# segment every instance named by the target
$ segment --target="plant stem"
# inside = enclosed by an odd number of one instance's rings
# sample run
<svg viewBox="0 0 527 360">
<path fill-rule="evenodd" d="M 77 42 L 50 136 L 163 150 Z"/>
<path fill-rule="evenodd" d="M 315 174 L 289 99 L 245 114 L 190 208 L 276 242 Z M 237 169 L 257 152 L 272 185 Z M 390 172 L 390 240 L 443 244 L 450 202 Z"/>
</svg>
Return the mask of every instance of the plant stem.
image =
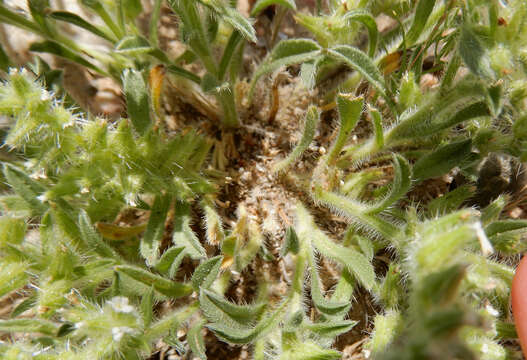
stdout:
<svg viewBox="0 0 527 360">
<path fill-rule="evenodd" d="M 149 30 L 150 34 L 150 41 L 152 45 L 152 46 L 157 48 L 159 44 L 158 37 L 158 23 L 160 18 L 160 14 L 161 10 L 162 0 L 155 0 L 154 6 L 152 12 L 150 20 Z"/>
<path fill-rule="evenodd" d="M 239 121 L 236 106 L 233 86 L 229 84 L 229 88 L 220 90 L 216 96 L 222 108 L 223 113 L 222 120 L 223 125 L 228 128 L 235 128 L 239 126 Z"/>
</svg>

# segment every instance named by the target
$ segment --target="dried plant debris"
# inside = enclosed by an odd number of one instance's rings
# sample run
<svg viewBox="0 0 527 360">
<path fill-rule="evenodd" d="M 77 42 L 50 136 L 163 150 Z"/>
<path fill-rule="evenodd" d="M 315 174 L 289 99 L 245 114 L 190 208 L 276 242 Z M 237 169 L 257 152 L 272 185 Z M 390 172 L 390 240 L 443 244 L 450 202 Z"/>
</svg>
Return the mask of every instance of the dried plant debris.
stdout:
<svg viewBox="0 0 527 360">
<path fill-rule="evenodd" d="M 252 359 L 256 360 L 375 359 L 463 359 L 500 360 L 522 358 L 509 307 L 510 286 L 519 255 L 526 251 L 527 204 L 527 79 L 526 75 L 527 7 L 524 1 L 406 2 L 367 1 L 221 0 L 84 0 L 77 2 L 28 0 L 0 2 L 0 103 L 2 183 L 0 198 L 0 356 L 4 359 Z"/>
</svg>

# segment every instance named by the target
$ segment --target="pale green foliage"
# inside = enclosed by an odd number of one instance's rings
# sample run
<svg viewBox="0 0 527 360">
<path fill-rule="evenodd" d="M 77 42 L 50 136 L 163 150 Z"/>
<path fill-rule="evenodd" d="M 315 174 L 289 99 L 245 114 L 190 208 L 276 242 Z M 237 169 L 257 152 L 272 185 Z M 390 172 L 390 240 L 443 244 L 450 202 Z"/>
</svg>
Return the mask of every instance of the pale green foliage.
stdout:
<svg viewBox="0 0 527 360">
<path fill-rule="evenodd" d="M 295 360 L 338 359 L 343 355 L 332 347 L 338 336 L 356 327 L 362 319 L 348 318 L 356 297 L 372 296 L 377 314 L 363 329 L 373 329 L 363 350 L 373 359 L 513 359 L 516 355 L 508 340 L 517 337 L 510 321 L 509 299 L 514 257 L 525 251 L 526 220 L 509 220 L 505 210 L 524 201 L 525 192 L 485 194 L 483 165 L 497 153 L 508 154 L 506 166 L 493 180 L 521 183 L 521 167 L 513 168 L 515 158 L 526 160 L 527 128 L 527 4 L 514 0 L 505 6 L 492 1 L 439 2 L 432 0 L 415 1 L 316 1 L 315 13 L 294 13 L 298 23 L 312 33 L 314 39 L 287 39 L 277 43 L 251 75 L 249 99 L 262 90 L 265 75 L 300 65 L 300 76 L 308 88 L 320 90 L 321 102 L 308 107 L 299 140 L 285 158 L 275 159 L 273 176 L 298 190 L 299 199 L 290 199 L 294 209 L 279 251 L 268 249 L 261 219 L 239 204 L 235 217 L 216 206 L 216 196 L 224 191 L 205 174 L 217 174 L 207 159 L 213 143 L 196 129 L 174 134 L 166 131 L 158 108 L 163 81 L 149 76 L 162 64 L 169 73 L 196 84 L 195 91 L 214 96 L 221 108 L 224 128 L 239 126 L 234 87 L 242 63 L 245 41 L 258 42 L 252 21 L 235 11 L 236 1 L 206 0 L 168 0 L 187 51 L 177 60 L 160 50 L 157 28 L 163 1 L 155 0 L 148 37 L 143 36 L 134 19 L 143 11 L 140 0 L 80 1 L 100 19 L 90 23 L 73 13 L 53 11 L 47 1 L 29 0 L 29 14 L 18 13 L 0 3 L 0 20 L 40 35 L 44 40 L 31 46 L 34 52 L 49 52 L 121 81 L 129 115 L 112 123 L 72 109 L 47 68 L 38 81 L 25 70 L 6 73 L 0 87 L 0 114 L 10 122 L 4 136 L 3 181 L 7 185 L 0 197 L 0 297 L 17 292 L 23 299 L 0 324 L 1 333 L 26 333 L 24 340 L 0 344 L 2 359 L 148 359 L 161 339 L 186 355 L 206 359 L 211 334 L 230 344 L 248 344 L 253 360 Z M 90 32 L 109 43 L 111 51 L 101 52 L 72 41 L 56 26 L 65 22 Z M 258 283 L 252 301 L 234 302 L 229 289 L 252 270 Z M 282 15 L 301 4 L 290 0 L 257 0 L 250 15 L 256 17 L 273 4 Z M 432 179 L 462 179 L 433 200 L 415 195 L 425 190 Z M 263 270 L 272 261 L 288 264 L 282 275 L 287 287 Z M 376 21 L 381 13 L 397 19 L 391 28 L 380 33 Z M 115 220 L 128 213 L 140 214 L 141 223 L 124 227 Z M 330 288 L 322 267 L 329 264 L 338 275 Z M 199 77 L 180 66 L 184 63 L 194 63 L 204 69 Z M 158 318 L 157 302 L 179 304 Z M 313 141 L 322 142 L 327 151 L 308 152 Z M 334 114 L 338 119 L 330 135 L 325 122 Z M 11 61 L 0 51 L 1 69 L 6 70 Z M 338 237 L 334 221 L 349 227 Z M 336 216 L 316 217 L 324 208 Z M 326 92 L 327 79 L 335 80 L 335 87 Z M 185 340 L 177 339 L 178 329 L 187 331 Z M 280 300 L 272 297 L 280 287 Z M 307 159 L 307 166 L 293 166 Z M 30 68 L 38 71 L 42 61 Z"/>
</svg>

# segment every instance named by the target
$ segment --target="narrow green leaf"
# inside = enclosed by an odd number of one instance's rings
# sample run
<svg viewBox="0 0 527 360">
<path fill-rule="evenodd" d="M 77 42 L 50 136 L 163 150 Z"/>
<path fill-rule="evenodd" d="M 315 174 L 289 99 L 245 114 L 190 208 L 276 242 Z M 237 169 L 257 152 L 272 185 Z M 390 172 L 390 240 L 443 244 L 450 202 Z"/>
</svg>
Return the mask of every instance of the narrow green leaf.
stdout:
<svg viewBox="0 0 527 360">
<path fill-rule="evenodd" d="M 159 256 L 159 248 L 165 229 L 165 222 L 171 201 L 171 197 L 167 195 L 157 195 L 154 201 L 151 211 L 148 224 L 145 233 L 141 239 L 140 248 L 141 255 L 146 259 L 147 263 L 151 266 L 157 263 Z"/>
<path fill-rule="evenodd" d="M 208 243 L 213 245 L 217 245 L 221 244 L 222 248 L 222 252 L 226 255 L 233 255 L 234 247 L 231 249 L 232 251 L 227 250 L 227 245 L 224 241 L 226 237 L 224 232 L 222 220 L 215 208 L 214 204 L 210 199 L 206 199 L 200 202 L 204 213 L 204 221 L 206 229 L 206 238 Z"/>
<path fill-rule="evenodd" d="M 313 197 L 330 208 L 330 209 L 347 217 L 352 221 L 365 228 L 378 234 L 387 239 L 391 239 L 398 234 L 399 229 L 395 226 L 381 218 L 374 215 L 366 214 L 367 209 L 367 205 L 358 202 L 336 193 L 326 191 L 317 186 L 313 193 Z"/>
<path fill-rule="evenodd" d="M 119 255 L 107 244 L 104 241 L 100 235 L 96 231 L 91 222 L 89 216 L 84 209 L 81 209 L 79 216 L 79 227 L 81 236 L 90 249 L 92 249 L 101 256 L 108 258 L 120 259 Z"/>
<path fill-rule="evenodd" d="M 143 295 L 141 300 L 140 307 L 140 312 L 142 316 L 143 322 L 145 327 L 149 327 L 152 322 L 154 316 L 153 312 L 154 306 L 154 287 L 152 286 L 148 292 Z"/>
<path fill-rule="evenodd" d="M 155 266 L 156 270 L 160 272 L 165 275 L 167 275 L 172 279 L 175 275 L 183 258 L 186 254 L 185 247 L 181 247 L 173 246 L 165 251 Z"/>
<path fill-rule="evenodd" d="M 66 336 L 76 330 L 75 324 L 74 324 L 70 322 L 64 322 L 59 328 L 56 335 L 58 338 Z"/>
<path fill-rule="evenodd" d="M 463 203 L 468 199 L 474 196 L 474 187 L 469 184 L 464 185 L 460 186 L 438 198 L 434 199 L 427 204 L 428 212 L 432 217 L 449 213 L 454 211 L 460 208 Z"/>
<path fill-rule="evenodd" d="M 29 50 L 34 52 L 38 52 L 49 53 L 61 57 L 79 64 L 103 75 L 107 75 L 107 73 L 87 60 L 77 53 L 56 42 L 50 40 L 46 40 L 41 42 L 31 44 Z"/>
<path fill-rule="evenodd" d="M 161 13 L 161 9 L 163 1 L 164 0 L 155 0 L 151 14 L 149 32 L 149 39 L 151 43 L 155 47 L 159 47 L 158 30 L 159 22 Z"/>
<path fill-rule="evenodd" d="M 12 332 L 29 333 L 40 333 L 51 336 L 55 335 L 59 327 L 54 323 L 50 321 L 39 319 L 31 319 L 18 319 L 0 320 L 0 331 L 12 333 Z"/>
<path fill-rule="evenodd" d="M 122 30 L 115 22 L 111 15 L 108 12 L 103 4 L 98 0 L 81 0 L 83 5 L 87 6 L 99 15 L 99 16 L 104 22 L 112 31 L 117 38 L 122 38 L 123 35 Z"/>
<path fill-rule="evenodd" d="M 129 35 L 120 40 L 116 45 L 115 51 L 122 54 L 133 55 L 139 55 L 148 53 L 152 51 L 153 49 L 147 39 L 141 36 Z"/>
<path fill-rule="evenodd" d="M 340 278 L 330 299 L 334 302 L 338 302 L 349 301 L 352 297 L 355 287 L 356 282 L 349 270 L 345 267 L 341 272 Z"/>
<path fill-rule="evenodd" d="M 369 349 L 376 355 L 383 353 L 392 343 L 402 329 L 403 323 L 402 315 L 398 312 L 391 310 L 382 315 L 380 314 L 375 316 L 373 331 L 369 345 Z"/>
<path fill-rule="evenodd" d="M 357 21 L 363 24 L 367 28 L 369 36 L 369 41 L 368 56 L 373 58 L 375 54 L 377 46 L 378 38 L 378 31 L 376 22 L 374 17 L 367 11 L 361 9 L 349 11 L 344 15 L 343 19 L 347 21 Z"/>
<path fill-rule="evenodd" d="M 527 220 L 503 220 L 499 221 L 495 221 L 486 227 L 485 226 L 485 231 L 486 235 L 490 237 L 499 234 L 507 232 L 521 230 L 527 228 Z"/>
<path fill-rule="evenodd" d="M 201 331 L 206 321 L 199 321 L 192 326 L 189 330 L 187 334 L 187 342 L 193 354 L 202 360 L 207 360 L 205 344 L 204 343 L 204 338 Z"/>
<path fill-rule="evenodd" d="M 145 330 L 144 335 L 145 342 L 152 343 L 164 336 L 170 331 L 178 328 L 186 321 L 195 313 L 199 310 L 197 302 L 194 303 L 177 310 L 165 316 L 161 319 L 154 323 L 147 329 Z"/>
<path fill-rule="evenodd" d="M 318 232 L 315 236 L 312 237 L 313 245 L 319 250 L 322 255 L 330 258 L 340 263 L 348 268 L 366 289 L 372 289 L 375 283 L 375 273 L 372 264 L 368 261 L 364 255 L 350 248 L 344 247 L 335 243 L 325 236 L 322 232 Z"/>
<path fill-rule="evenodd" d="M 420 158 L 413 166 L 413 178 L 420 181 L 430 178 L 438 177 L 444 175 L 453 168 L 457 166 L 461 166 L 465 160 L 469 157 L 472 147 L 472 139 L 467 139 L 442 146 Z"/>
<path fill-rule="evenodd" d="M 202 77 L 201 82 L 201 88 L 204 93 L 214 93 L 218 91 L 218 89 L 222 84 L 215 76 L 209 73 L 207 73 Z"/>
<path fill-rule="evenodd" d="M 301 139 L 290 154 L 286 158 L 279 162 L 274 165 L 273 170 L 274 172 L 278 172 L 286 170 L 290 166 L 298 159 L 309 146 L 313 139 L 315 134 L 316 128 L 318 124 L 320 118 L 320 114 L 316 106 L 311 106 L 307 111 L 305 118 L 305 122 L 304 131 Z"/>
<path fill-rule="evenodd" d="M 290 346 L 290 350 L 285 351 L 282 355 L 280 359 L 289 360 L 337 360 L 342 359 L 342 353 L 335 350 L 322 348 L 321 346 L 315 343 L 309 341 L 305 341 L 301 343 L 292 343 Z"/>
<path fill-rule="evenodd" d="M 436 135 L 439 132 L 470 119 L 487 116 L 491 113 L 485 101 L 477 101 L 478 94 L 470 93 L 478 87 L 477 84 L 474 88 L 462 86 L 449 92 L 445 97 L 438 102 L 433 102 L 422 107 L 416 111 L 406 115 L 402 114 L 398 124 L 385 133 L 385 145 L 392 146 L 410 139 Z"/>
<path fill-rule="evenodd" d="M 418 0 L 417 8 L 414 15 L 413 22 L 411 27 L 406 35 L 406 46 L 412 46 L 416 42 L 423 31 L 429 17 L 435 5 L 435 0 Z"/>
<path fill-rule="evenodd" d="M 269 316 L 262 320 L 253 328 L 236 328 L 230 327 L 224 323 L 213 323 L 206 326 L 211 330 L 221 339 L 227 342 L 237 344 L 243 344 L 251 342 L 266 335 L 269 332 L 278 325 L 288 306 L 288 302 L 286 301 Z"/>
<path fill-rule="evenodd" d="M 174 231 L 172 241 L 175 247 L 184 247 L 186 251 L 192 259 L 197 259 L 206 258 L 206 252 L 199 240 L 190 227 L 190 223 L 191 219 L 190 214 L 190 207 L 188 203 L 179 201 L 175 203 Z"/>
<path fill-rule="evenodd" d="M 316 58 L 320 53 L 320 46 L 312 40 L 308 39 L 293 39 L 282 41 L 275 46 L 271 53 L 255 72 L 250 86 L 249 99 L 252 99 L 253 94 L 256 83 L 263 75 L 268 74 L 283 66 L 287 66 L 295 64 L 307 62 Z"/>
<path fill-rule="evenodd" d="M 350 330 L 358 323 L 358 321 L 346 320 L 334 320 L 327 322 L 313 323 L 305 325 L 307 329 L 311 331 L 317 335 L 322 337 L 333 338 Z"/>
<path fill-rule="evenodd" d="M 253 6 L 251 12 L 251 16 L 254 17 L 258 16 L 264 9 L 272 5 L 280 5 L 291 10 L 296 10 L 297 8 L 294 0 L 258 0 Z"/>
<path fill-rule="evenodd" d="M 205 316 L 212 322 L 221 323 L 227 326 L 240 328 L 248 326 L 254 323 L 264 311 L 266 304 L 262 303 L 246 305 L 238 305 L 228 301 L 226 299 L 219 295 L 202 287 L 200 293 L 200 306 Z"/>
<path fill-rule="evenodd" d="M 174 65 L 169 65 L 168 67 L 167 65 L 167 70 L 174 75 L 182 77 L 192 81 L 198 84 L 201 84 L 201 78 L 193 73 L 181 67 Z"/>
<path fill-rule="evenodd" d="M 251 220 L 248 225 L 248 239 L 243 247 L 237 251 L 235 258 L 236 270 L 239 272 L 243 271 L 252 261 L 262 249 L 265 249 L 264 237 L 259 227 L 260 226 Z"/>
<path fill-rule="evenodd" d="M 27 176 L 22 170 L 8 163 L 3 163 L 3 169 L 4 175 L 8 183 L 17 194 L 21 197 L 29 204 L 36 215 L 42 215 L 47 209 L 49 207 L 40 200 L 46 190 L 43 186 Z"/>
<path fill-rule="evenodd" d="M 322 291 L 320 287 L 320 279 L 316 267 L 314 263 L 310 263 L 311 279 L 311 294 L 312 300 L 318 310 L 322 313 L 326 315 L 335 316 L 343 315 L 347 313 L 351 306 L 351 303 L 348 301 L 344 302 L 340 302 L 328 300 L 323 296 Z"/>
<path fill-rule="evenodd" d="M 351 98 L 349 95 L 339 94 L 336 101 L 338 109 L 340 124 L 338 135 L 329 152 L 328 159 L 328 165 L 334 165 L 351 132 L 355 127 L 361 116 L 364 103 L 364 97 Z"/>
<path fill-rule="evenodd" d="M 0 264 L 0 297 L 4 296 L 12 291 L 16 290 L 24 286 L 28 283 L 29 277 L 28 272 L 28 265 L 22 262 L 12 263 L 5 262 Z M 24 254 L 20 254 L 20 258 L 25 261 Z M 30 261 L 32 259 L 26 259 Z"/>
<path fill-rule="evenodd" d="M 481 210 L 481 214 L 480 219 L 483 225 L 487 225 L 495 221 L 499 220 L 500 216 L 503 211 L 509 200 L 505 194 L 502 194 L 495 199 L 491 203 Z"/>
<path fill-rule="evenodd" d="M 198 291 L 202 288 L 209 288 L 217 277 L 220 271 L 220 267 L 224 257 L 220 255 L 207 260 L 203 262 L 197 267 L 192 276 L 191 281 L 193 286 L 196 291 Z"/>
<path fill-rule="evenodd" d="M 396 154 L 393 156 L 394 172 L 395 173 L 393 182 L 389 192 L 379 203 L 373 205 L 371 209 L 368 209 L 367 214 L 375 214 L 381 212 L 400 199 L 410 190 L 412 175 L 412 171 L 408 162 L 405 158 Z"/>
<path fill-rule="evenodd" d="M 319 62 L 317 58 L 315 60 L 303 63 L 300 69 L 300 77 L 305 87 L 310 90 L 314 89 L 316 85 L 316 76 L 318 69 Z"/>
<path fill-rule="evenodd" d="M 35 33 L 39 33 L 41 29 L 37 24 L 23 16 L 20 15 L 10 10 L 4 5 L 0 3 L 0 18 L 3 22 L 11 24 L 31 31 Z"/>
<path fill-rule="evenodd" d="M 448 65 L 444 75 L 443 76 L 441 82 L 441 91 L 444 92 L 448 90 L 451 86 L 455 79 L 458 71 L 460 67 L 462 64 L 461 58 L 458 53 L 454 54 Z"/>
<path fill-rule="evenodd" d="M 461 29 L 461 35 L 459 41 L 459 54 L 469 69 L 475 74 L 482 77 L 491 78 L 493 74 L 490 63 L 490 59 L 487 52 L 478 36 L 468 25 L 464 25 Z"/>
<path fill-rule="evenodd" d="M 366 257 L 369 261 L 372 261 L 374 257 L 375 252 L 375 248 L 374 244 L 372 240 L 363 236 L 356 235 L 357 240 L 359 247 L 361 251 Z"/>
<path fill-rule="evenodd" d="M 6 52 L 5 51 L 4 47 L 0 44 L 0 70 L 4 71 L 4 72 L 8 73 L 9 69 L 10 65 L 11 67 L 11 62 Z"/>
<path fill-rule="evenodd" d="M 131 21 L 135 21 L 139 15 L 143 12 L 143 7 L 141 1 L 142 0 L 120 0 L 124 15 Z"/>
<path fill-rule="evenodd" d="M 31 216 L 32 212 L 34 211 L 29 203 L 28 203 L 20 196 L 16 194 L 10 194 L 8 195 L 4 195 L 0 196 L 0 208 L 7 214 L 13 216 L 22 217 L 26 218 Z"/>
<path fill-rule="evenodd" d="M 17 218 L 5 216 L 1 216 L 0 219 L 0 249 L 8 245 L 17 245 L 22 243 L 24 239 L 26 232 L 27 227 L 26 222 L 23 218 Z"/>
<path fill-rule="evenodd" d="M 253 43 L 257 42 L 256 33 L 251 23 L 244 16 L 240 14 L 237 10 L 230 7 L 225 7 L 223 20 L 233 27 L 237 31 L 242 34 L 244 38 Z"/>
<path fill-rule="evenodd" d="M 108 34 L 103 30 L 73 13 L 65 11 L 53 11 L 49 16 L 54 19 L 60 21 L 69 23 L 84 29 L 110 42 L 115 43 L 116 39 Z"/>
<path fill-rule="evenodd" d="M 300 243 L 297 235 L 293 227 L 289 226 L 288 226 L 286 230 L 285 239 L 281 252 L 282 257 L 286 255 L 290 252 L 294 254 L 298 254 L 300 247 Z"/>
<path fill-rule="evenodd" d="M 123 292 L 122 289 L 123 285 L 122 284 L 121 276 L 118 272 L 114 271 L 113 276 L 111 290 L 111 294 L 114 298 L 116 296 L 121 296 Z"/>
<path fill-rule="evenodd" d="M 416 291 L 416 295 L 421 303 L 420 306 L 445 305 L 456 301 L 458 291 L 460 291 L 460 287 L 463 280 L 467 273 L 468 265 L 462 264 L 456 264 L 445 269 L 431 273 L 422 280 L 419 287 Z"/>
<path fill-rule="evenodd" d="M 118 272 L 128 276 L 135 280 L 144 284 L 149 287 L 153 286 L 155 290 L 162 294 L 172 298 L 182 297 L 190 294 L 193 290 L 191 286 L 187 284 L 175 282 L 154 274 L 138 267 L 126 265 L 120 265 L 113 268 Z"/>
<path fill-rule="evenodd" d="M 370 106 L 369 107 L 369 111 L 373 124 L 375 139 L 375 147 L 378 149 L 382 149 L 384 145 L 384 132 L 382 122 L 382 116 L 380 112 L 376 109 Z"/>
<path fill-rule="evenodd" d="M 368 261 L 364 255 L 351 248 L 348 248 L 335 243 L 329 238 L 322 231 L 317 228 L 311 215 L 301 204 L 297 204 L 296 209 L 296 215 L 298 223 L 297 230 L 300 238 L 309 239 L 314 247 L 316 247 L 322 255 L 340 263 L 349 269 L 352 274 L 357 278 L 366 289 L 372 289 L 375 283 L 375 273 L 372 264 Z"/>
<path fill-rule="evenodd" d="M 392 102 L 387 96 L 385 89 L 384 79 L 381 73 L 372 60 L 364 53 L 360 50 L 351 46 L 345 45 L 340 45 L 328 50 L 328 53 L 333 57 L 345 63 L 352 68 L 356 70 L 384 97 L 389 101 Z"/>
<path fill-rule="evenodd" d="M 78 224 L 78 214 L 72 209 L 70 207 L 58 206 L 57 207 L 55 203 L 50 209 L 53 221 L 62 232 L 70 241 L 72 245 L 83 249 L 87 249 L 87 245 L 85 242 Z"/>
<path fill-rule="evenodd" d="M 231 35 L 224 50 L 220 63 L 218 73 L 218 78 L 221 82 L 224 78 L 228 68 L 231 64 L 234 55 L 242 39 L 242 37 L 239 32 L 235 31 Z M 235 79 L 230 79 L 233 80 Z"/>
<path fill-rule="evenodd" d="M 38 299 L 37 295 L 32 295 L 24 300 L 15 307 L 12 311 L 9 318 L 13 319 L 17 317 L 26 311 L 31 309 L 32 308 L 37 304 L 38 300 Z"/>
<path fill-rule="evenodd" d="M 126 98 L 127 110 L 128 115 L 130 118 L 135 130 L 141 135 L 145 134 L 152 124 L 150 113 L 150 109 L 147 86 L 145 81 L 141 72 L 127 68 L 123 73 L 123 90 Z"/>
<path fill-rule="evenodd" d="M 216 16 L 232 26 L 233 29 L 238 32 L 249 41 L 253 42 L 257 42 L 255 31 L 250 21 L 246 18 L 239 12 L 228 2 L 213 0 L 200 0 L 201 3 L 208 7 L 214 12 Z"/>
<path fill-rule="evenodd" d="M 388 270 L 377 291 L 377 295 L 385 308 L 390 309 L 397 309 L 398 306 L 401 300 L 404 299 L 404 292 L 405 290 L 402 285 L 403 281 L 401 273 L 401 268 L 399 264 L 395 262 L 391 262 L 389 266 Z"/>
</svg>

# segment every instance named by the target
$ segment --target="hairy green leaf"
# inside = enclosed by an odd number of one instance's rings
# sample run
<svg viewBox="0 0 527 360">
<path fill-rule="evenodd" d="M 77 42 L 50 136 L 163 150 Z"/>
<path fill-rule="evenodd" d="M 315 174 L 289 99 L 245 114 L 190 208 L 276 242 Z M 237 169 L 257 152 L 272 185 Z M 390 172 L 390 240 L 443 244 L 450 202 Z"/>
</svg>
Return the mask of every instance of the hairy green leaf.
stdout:
<svg viewBox="0 0 527 360">
<path fill-rule="evenodd" d="M 227 326 L 241 328 L 245 328 L 256 322 L 266 308 L 266 304 L 262 303 L 246 305 L 238 305 L 228 301 L 224 298 L 211 291 L 201 287 L 200 296 L 200 306 L 203 312 L 209 321 L 217 323 L 221 323 Z"/>
<path fill-rule="evenodd" d="M 154 308 L 154 287 L 152 286 L 148 292 L 143 295 L 141 300 L 140 307 L 140 312 L 142 316 L 143 322 L 147 328 L 152 323 L 154 316 L 153 312 Z"/>
<path fill-rule="evenodd" d="M 105 71 L 88 61 L 83 57 L 74 51 L 69 49 L 63 45 L 57 42 L 50 40 L 45 40 L 45 41 L 34 43 L 30 46 L 29 50 L 34 52 L 38 52 L 49 53 L 61 57 L 79 64 L 96 72 L 103 75 L 108 75 Z"/>
<path fill-rule="evenodd" d="M 490 66 L 490 60 L 486 51 L 481 41 L 476 33 L 468 26 L 466 25 L 461 28 L 461 35 L 459 41 L 459 54 L 467 66 L 473 73 L 482 77 L 492 77 L 492 70 Z"/>
<path fill-rule="evenodd" d="M 315 41 L 308 39 L 292 39 L 282 41 L 275 46 L 271 53 L 255 72 L 252 79 L 249 95 L 249 98 L 252 99 L 256 83 L 263 75 L 271 73 L 283 66 L 288 66 L 309 61 L 314 59 L 320 55 L 320 47 Z"/>
<path fill-rule="evenodd" d="M 442 146 L 420 158 L 414 165 L 413 170 L 413 175 L 416 180 L 424 180 L 430 178 L 437 177 L 445 174 L 455 166 L 461 166 L 465 160 L 469 157 L 472 147 L 472 140 L 471 139 L 455 142 Z"/>
<path fill-rule="evenodd" d="M 200 288 L 209 288 L 217 277 L 220 271 L 220 267 L 224 257 L 220 255 L 207 260 L 203 262 L 197 267 L 192 276 L 191 282 L 195 290 L 199 291 Z"/>
<path fill-rule="evenodd" d="M 302 205 L 297 204 L 296 209 L 296 213 L 298 224 L 297 229 L 299 237 L 309 239 L 314 247 L 316 247 L 322 255 L 338 262 L 349 269 L 352 274 L 359 280 L 366 289 L 372 289 L 375 283 L 375 273 L 372 264 L 368 261 L 364 255 L 351 248 L 348 248 L 335 243 L 320 230 L 316 226 L 312 217 Z"/>
<path fill-rule="evenodd" d="M 428 19 L 435 5 L 436 0 L 419 0 L 417 4 L 417 8 L 414 15 L 413 22 L 406 36 L 407 46 L 410 46 L 414 44 L 422 33 L 424 29 Z"/>
<path fill-rule="evenodd" d="M 327 322 L 323 322 L 313 323 L 306 325 L 306 328 L 314 333 L 319 336 L 333 338 L 350 330 L 358 323 L 358 321 L 346 320 L 332 320 Z"/>
<path fill-rule="evenodd" d="M 8 163 L 3 163 L 3 169 L 4 175 L 7 181 L 14 191 L 29 204 L 36 215 L 41 215 L 46 211 L 48 207 L 41 199 L 47 189 L 32 179 L 28 176 L 20 169 Z"/>
<path fill-rule="evenodd" d="M 102 29 L 95 25 L 85 20 L 79 16 L 73 13 L 65 11 L 53 11 L 49 16 L 54 19 L 60 21 L 69 23 L 84 29 L 100 37 L 113 43 L 116 41 L 114 37 L 108 34 Z"/>
<path fill-rule="evenodd" d="M 206 321 L 199 321 L 192 326 L 189 330 L 187 334 L 187 342 L 190 348 L 194 355 L 198 357 L 202 360 L 207 360 L 204 338 L 201 331 Z"/>
<path fill-rule="evenodd" d="M 159 248 L 165 229 L 165 223 L 171 200 L 171 197 L 167 195 L 158 195 L 155 199 L 152 207 L 148 224 L 144 235 L 141 240 L 140 248 L 141 254 L 151 266 L 157 263 L 159 255 Z"/>
<path fill-rule="evenodd" d="M 348 45 L 340 45 L 328 50 L 329 55 L 343 62 L 360 73 L 381 95 L 391 102 L 391 100 L 387 96 L 385 88 L 384 79 L 380 71 L 371 59 L 359 49 Z"/>
<path fill-rule="evenodd" d="M 351 98 L 340 93 L 337 97 L 337 102 L 340 124 L 338 135 L 329 152 L 328 159 L 328 165 L 334 165 L 351 132 L 355 127 L 361 116 L 364 104 L 364 97 Z"/>
<path fill-rule="evenodd" d="M 294 0 L 258 0 L 253 6 L 251 12 L 251 16 L 255 17 L 259 15 L 264 9 L 272 5 L 280 5 L 284 7 L 292 10 L 296 10 L 296 5 Z"/>
<path fill-rule="evenodd" d="M 252 342 L 264 336 L 277 326 L 286 309 L 287 309 L 288 302 L 286 301 L 281 305 L 270 315 L 262 320 L 253 328 L 234 328 L 229 326 L 224 323 L 214 323 L 206 326 L 211 330 L 221 339 L 230 343 L 239 344 Z"/>
<path fill-rule="evenodd" d="M 150 107 L 147 86 L 141 72 L 130 69 L 126 69 L 123 74 L 123 88 L 126 99 L 128 113 L 135 130 L 142 135 L 151 127 L 152 123 L 150 115 Z"/>
<path fill-rule="evenodd" d="M 299 250 L 300 246 L 298 237 L 293 227 L 289 226 L 286 230 L 285 239 L 281 252 L 281 256 L 285 256 L 286 255 L 290 252 L 294 254 L 297 254 Z"/>
<path fill-rule="evenodd" d="M 311 106 L 307 111 L 305 118 L 304 131 L 300 140 L 293 150 L 286 158 L 275 164 L 273 168 L 273 172 L 278 172 L 286 170 L 290 166 L 300 157 L 309 146 L 313 139 L 315 134 L 316 128 L 318 124 L 320 118 L 320 114 L 318 110 L 315 106 Z"/>
<path fill-rule="evenodd" d="M 378 40 L 378 31 L 376 22 L 374 17 L 368 12 L 364 10 L 360 9 L 361 10 L 353 10 L 348 12 L 344 15 L 343 19 L 347 21 L 356 21 L 362 23 L 367 28 L 369 36 L 369 41 L 368 56 L 373 57 L 376 51 Z"/>
<path fill-rule="evenodd" d="M 55 335 L 56 331 L 58 330 L 58 326 L 54 323 L 50 321 L 39 319 L 11 319 L 7 320 L 0 320 L 0 331 L 7 332 L 36 333 L 41 333 L 47 335 Z"/>
<path fill-rule="evenodd" d="M 166 279 L 160 276 L 138 267 L 127 265 L 120 265 L 113 268 L 118 272 L 128 276 L 137 281 L 141 282 L 149 287 L 153 286 L 155 290 L 164 295 L 174 298 L 182 297 L 192 293 L 192 287 L 187 284 L 180 283 Z"/>
<path fill-rule="evenodd" d="M 96 231 L 91 222 L 91 220 L 85 210 L 81 210 L 79 214 L 79 228 L 81 236 L 86 244 L 97 253 L 103 257 L 109 258 L 120 259 L 119 255 L 107 244 L 104 241 L 100 235 Z"/>
<path fill-rule="evenodd" d="M 174 231 L 172 239 L 173 244 L 177 247 L 183 247 L 192 259 L 206 258 L 206 254 L 205 250 L 192 230 L 190 226 L 191 217 L 190 216 L 190 207 L 188 203 L 181 202 L 177 201 L 175 206 L 174 225 Z"/>
<path fill-rule="evenodd" d="M 186 254 L 185 247 L 181 247 L 173 246 L 164 252 L 155 266 L 156 270 L 160 272 L 165 275 L 167 275 L 172 279 L 175 275 L 183 258 Z"/>
<path fill-rule="evenodd" d="M 337 360 L 342 358 L 342 353 L 335 350 L 323 348 L 319 345 L 310 341 L 305 341 L 301 343 L 293 343 L 290 345 L 290 349 L 282 354 L 280 359 L 283 360 Z"/>
<path fill-rule="evenodd" d="M 384 210 L 399 200 L 411 189 L 412 170 L 407 160 L 403 157 L 399 155 L 393 155 L 394 171 L 394 177 L 392 185 L 388 194 L 378 203 L 373 205 L 372 208 L 367 210 L 367 214 L 375 214 Z"/>
</svg>

